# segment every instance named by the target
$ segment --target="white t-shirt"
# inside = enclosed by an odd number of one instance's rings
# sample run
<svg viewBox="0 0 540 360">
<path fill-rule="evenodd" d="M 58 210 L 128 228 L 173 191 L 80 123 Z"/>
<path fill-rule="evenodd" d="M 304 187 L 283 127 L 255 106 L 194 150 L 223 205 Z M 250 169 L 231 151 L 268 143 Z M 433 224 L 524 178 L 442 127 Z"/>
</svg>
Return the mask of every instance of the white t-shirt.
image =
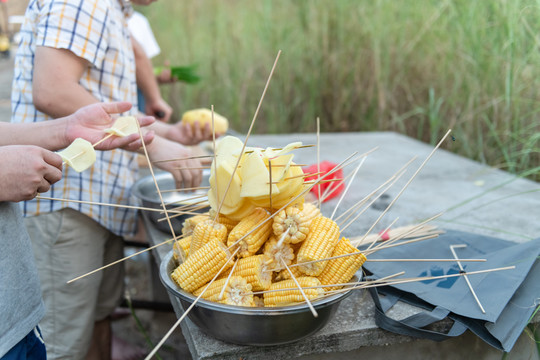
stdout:
<svg viewBox="0 0 540 360">
<path fill-rule="evenodd" d="M 131 34 L 135 39 L 143 48 L 148 58 L 152 58 L 160 54 L 160 48 L 156 40 L 150 25 L 146 17 L 138 12 L 134 11 L 132 15 L 128 21 L 128 26 Z"/>
</svg>

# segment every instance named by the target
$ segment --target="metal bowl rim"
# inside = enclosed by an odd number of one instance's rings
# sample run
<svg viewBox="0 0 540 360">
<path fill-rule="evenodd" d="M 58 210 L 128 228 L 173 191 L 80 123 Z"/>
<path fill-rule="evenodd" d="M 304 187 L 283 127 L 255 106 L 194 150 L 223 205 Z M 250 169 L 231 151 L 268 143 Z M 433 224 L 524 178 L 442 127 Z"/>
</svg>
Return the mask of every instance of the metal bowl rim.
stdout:
<svg viewBox="0 0 540 360">
<path fill-rule="evenodd" d="M 250 316 L 260 316 L 271 315 L 273 316 L 307 312 L 311 311 L 305 303 L 297 305 L 284 306 L 269 308 L 260 308 L 246 307 L 222 304 L 201 299 L 197 300 L 197 306 L 221 312 Z M 191 304 L 196 300 L 195 296 L 179 288 L 171 278 L 167 270 L 170 262 L 173 258 L 173 250 L 170 250 L 162 260 L 160 267 L 160 277 L 162 282 L 171 293 L 183 300 Z M 353 289 L 313 301 L 312 304 L 315 309 L 330 306 L 344 299 L 350 295 Z M 353 283 L 358 279 L 356 275 L 350 282 Z"/>
<path fill-rule="evenodd" d="M 136 181 L 131 188 L 131 194 L 137 198 L 152 203 L 156 202 L 161 203 L 159 200 L 152 196 L 147 196 L 149 195 L 143 193 L 140 188 L 144 184 L 153 183 L 153 179 L 152 175 L 148 175 L 141 178 Z M 172 177 L 170 173 L 165 171 L 155 172 L 155 177 L 156 181 L 164 179 L 168 179 Z M 175 202 L 181 202 L 186 200 L 180 200 Z M 206 174 L 206 171 L 202 172 Z"/>
</svg>

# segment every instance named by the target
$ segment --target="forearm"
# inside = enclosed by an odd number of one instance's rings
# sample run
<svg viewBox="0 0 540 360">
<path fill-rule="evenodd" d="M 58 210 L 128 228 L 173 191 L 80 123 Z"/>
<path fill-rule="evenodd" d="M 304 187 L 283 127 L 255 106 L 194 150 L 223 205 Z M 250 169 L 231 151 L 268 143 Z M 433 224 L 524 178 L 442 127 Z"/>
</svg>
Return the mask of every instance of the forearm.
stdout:
<svg viewBox="0 0 540 360">
<path fill-rule="evenodd" d="M 133 47 L 135 56 L 137 85 L 142 91 L 145 98 L 148 102 L 156 101 L 160 99 L 161 95 L 158 83 L 153 71 L 153 66 L 150 60 L 146 55 L 143 48 L 133 38 Z"/>
<path fill-rule="evenodd" d="M 35 145 L 52 151 L 61 149 L 69 146 L 69 141 L 65 135 L 65 129 L 67 125 L 67 119 L 64 118 L 45 122 L 31 123 L 8 123 L 0 122 L 0 146 L 9 145 Z"/>
</svg>

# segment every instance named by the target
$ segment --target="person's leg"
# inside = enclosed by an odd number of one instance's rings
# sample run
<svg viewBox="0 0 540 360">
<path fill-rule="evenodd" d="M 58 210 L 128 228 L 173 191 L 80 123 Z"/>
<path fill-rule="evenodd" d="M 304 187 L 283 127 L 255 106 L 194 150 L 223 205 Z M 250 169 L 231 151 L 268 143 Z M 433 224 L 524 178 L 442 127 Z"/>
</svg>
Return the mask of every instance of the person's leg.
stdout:
<svg viewBox="0 0 540 360">
<path fill-rule="evenodd" d="M 24 219 L 32 242 L 33 249 L 40 278 L 44 300 L 47 311 L 40 325 L 45 339 L 49 359 L 66 358 L 83 360 L 89 348 L 96 315 L 96 304 L 103 274 L 98 272 L 68 284 L 69 280 L 102 266 L 105 245 L 110 233 L 90 218 L 72 209 L 64 209 L 60 211 Z"/>
<path fill-rule="evenodd" d="M 18 343 L 7 352 L 0 360 L 47 360 L 45 345 L 41 336 L 40 329 L 37 327 L 31 331 Z"/>
</svg>

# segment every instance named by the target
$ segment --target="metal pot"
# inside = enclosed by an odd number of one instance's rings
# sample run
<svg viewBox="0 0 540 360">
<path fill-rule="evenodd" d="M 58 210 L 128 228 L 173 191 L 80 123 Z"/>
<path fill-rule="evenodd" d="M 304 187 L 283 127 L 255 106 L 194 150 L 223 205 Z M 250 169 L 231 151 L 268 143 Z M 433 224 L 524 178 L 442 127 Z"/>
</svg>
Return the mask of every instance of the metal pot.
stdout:
<svg viewBox="0 0 540 360">
<path fill-rule="evenodd" d="M 249 345 L 264 346 L 284 344 L 294 342 L 313 334 L 325 326 L 337 309 L 340 302 L 350 294 L 352 290 L 311 302 L 319 315 L 315 318 L 306 304 L 269 308 L 256 308 L 226 305 L 200 299 L 188 314 L 189 319 L 198 326 L 203 332 L 220 340 L 241 345 Z M 183 309 L 187 309 L 197 297 L 180 289 L 172 279 L 170 275 L 178 265 L 173 257 L 173 252 L 171 251 L 163 258 L 160 268 L 160 274 L 161 280 L 169 292 L 180 300 Z M 356 277 L 350 281 L 357 281 Z"/>
<path fill-rule="evenodd" d="M 160 172 L 155 174 L 156 180 L 167 209 L 173 209 L 182 205 L 198 203 L 203 201 L 207 201 L 207 190 L 203 189 L 190 192 L 181 192 L 177 191 L 169 192 L 162 192 L 165 190 L 172 190 L 176 189 L 175 181 L 171 173 L 165 172 Z M 153 178 L 150 174 L 136 181 L 131 190 L 132 195 L 133 195 L 142 201 L 142 206 L 150 208 L 162 209 L 161 201 L 154 182 Z M 170 233 L 170 228 L 167 221 L 157 221 L 164 218 L 166 214 L 153 211 L 149 213 L 149 218 L 156 227 L 163 232 Z M 185 219 L 192 216 L 187 214 L 169 218 L 176 234 L 181 233 L 183 223 Z M 210 171 L 203 171 L 203 180 L 200 187 L 209 187 L 209 181 Z M 205 207 L 196 211 L 202 213 L 208 211 L 209 207 Z M 170 217 L 175 214 L 169 214 Z"/>
</svg>

